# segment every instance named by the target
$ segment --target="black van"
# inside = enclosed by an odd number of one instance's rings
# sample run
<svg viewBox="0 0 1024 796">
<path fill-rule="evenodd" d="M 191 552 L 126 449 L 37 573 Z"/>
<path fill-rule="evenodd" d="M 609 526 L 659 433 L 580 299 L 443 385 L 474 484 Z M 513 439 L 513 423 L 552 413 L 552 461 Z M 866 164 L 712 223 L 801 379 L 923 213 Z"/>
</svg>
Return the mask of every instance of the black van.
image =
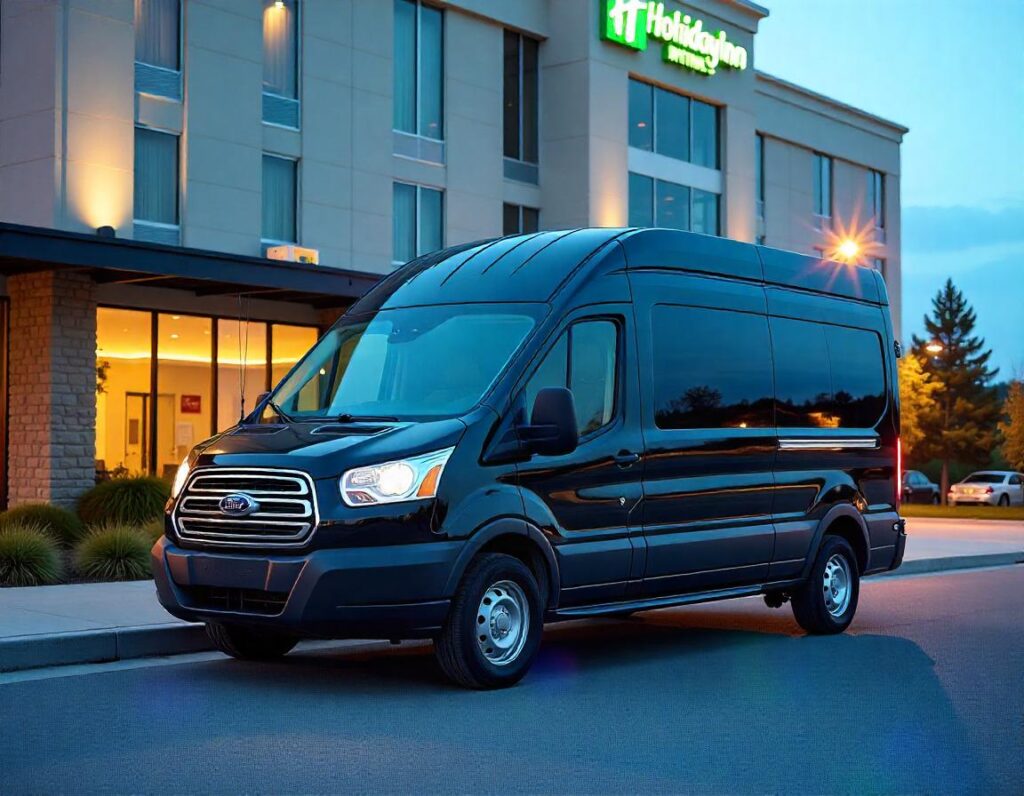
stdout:
<svg viewBox="0 0 1024 796">
<path fill-rule="evenodd" d="M 579 229 L 510 237 L 446 249 L 414 260 L 387 277 L 348 311 L 243 423 L 197 446 L 180 468 L 168 507 L 166 534 L 152 550 L 159 600 L 174 616 L 206 623 L 214 644 L 236 658 L 284 656 L 300 638 L 433 638 L 440 666 L 454 681 L 469 687 L 506 687 L 522 677 L 537 653 L 544 621 L 611 615 L 760 593 L 772 607 L 790 600 L 798 623 L 810 633 L 841 633 L 855 616 L 860 576 L 899 567 L 906 542 L 898 507 L 900 492 L 899 414 L 894 341 L 884 283 L 877 271 L 708 236 L 658 229 Z"/>
</svg>

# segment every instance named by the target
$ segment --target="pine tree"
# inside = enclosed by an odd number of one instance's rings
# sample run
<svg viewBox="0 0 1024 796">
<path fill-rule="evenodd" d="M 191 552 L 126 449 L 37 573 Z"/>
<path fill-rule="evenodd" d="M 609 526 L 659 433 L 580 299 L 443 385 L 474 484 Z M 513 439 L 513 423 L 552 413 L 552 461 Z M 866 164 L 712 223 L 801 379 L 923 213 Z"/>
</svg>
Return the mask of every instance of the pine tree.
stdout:
<svg viewBox="0 0 1024 796">
<path fill-rule="evenodd" d="M 998 370 L 987 367 L 992 350 L 985 350 L 984 339 L 972 334 L 978 317 L 950 278 L 932 300 L 932 314 L 923 318 L 928 338 L 913 337 L 913 354 L 922 361 L 924 372 L 939 383 L 935 405 L 920 418 L 923 439 L 919 445 L 918 456 L 941 459 L 941 493 L 945 502 L 949 486 L 949 463 L 955 461 L 975 466 L 987 464 L 998 439 L 997 424 L 1000 414 L 999 400 L 990 383 Z M 925 349 L 934 342 L 942 345 L 942 351 L 933 354 Z"/>
<path fill-rule="evenodd" d="M 1008 394 L 1003 406 L 1004 420 L 1000 422 L 999 428 L 1004 437 L 1002 451 L 1010 466 L 1019 471 L 1024 471 L 1024 382 L 1019 380 L 1011 382 Z"/>
</svg>

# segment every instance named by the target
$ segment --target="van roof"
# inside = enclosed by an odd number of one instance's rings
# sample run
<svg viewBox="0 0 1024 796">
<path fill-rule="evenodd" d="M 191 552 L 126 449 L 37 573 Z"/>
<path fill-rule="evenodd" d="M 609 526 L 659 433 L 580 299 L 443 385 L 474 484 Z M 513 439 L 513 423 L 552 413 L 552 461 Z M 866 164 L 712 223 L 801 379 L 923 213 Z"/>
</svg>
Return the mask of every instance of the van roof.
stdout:
<svg viewBox="0 0 1024 796">
<path fill-rule="evenodd" d="M 500 301 L 515 302 L 546 302 L 575 277 L 592 256 L 612 241 L 619 241 L 629 270 L 673 270 L 703 273 L 789 287 L 875 303 L 888 303 L 880 274 L 871 269 L 707 235 L 666 229 L 587 228 L 551 231 L 479 241 L 443 249 L 417 258 L 388 275 L 352 307 L 351 312 L 364 312 L 391 307 Z"/>
</svg>

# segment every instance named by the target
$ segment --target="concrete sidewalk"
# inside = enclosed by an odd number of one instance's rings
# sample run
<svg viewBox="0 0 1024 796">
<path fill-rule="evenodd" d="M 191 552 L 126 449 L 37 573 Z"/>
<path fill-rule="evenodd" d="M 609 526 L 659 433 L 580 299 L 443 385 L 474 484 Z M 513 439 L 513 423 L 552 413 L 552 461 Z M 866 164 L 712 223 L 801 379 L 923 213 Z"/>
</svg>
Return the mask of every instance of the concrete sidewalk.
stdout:
<svg viewBox="0 0 1024 796">
<path fill-rule="evenodd" d="M 210 646 L 202 627 L 174 619 L 158 605 L 152 580 L 125 583 L 86 584 L 0 589 L 0 672 L 46 666 L 107 661 L 209 650 Z M 908 543 L 903 566 L 891 575 L 927 573 L 1024 562 L 1024 522 L 968 521 L 912 518 L 908 520 Z"/>
</svg>

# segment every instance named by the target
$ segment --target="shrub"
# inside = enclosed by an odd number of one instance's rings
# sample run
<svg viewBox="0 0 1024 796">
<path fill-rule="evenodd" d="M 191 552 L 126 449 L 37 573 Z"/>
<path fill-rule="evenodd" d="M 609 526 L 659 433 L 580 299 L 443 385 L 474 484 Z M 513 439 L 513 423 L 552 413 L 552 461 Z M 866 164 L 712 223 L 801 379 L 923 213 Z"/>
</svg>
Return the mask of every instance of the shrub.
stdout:
<svg viewBox="0 0 1024 796">
<path fill-rule="evenodd" d="M 93 528 L 79 544 L 75 554 L 76 568 L 81 575 L 94 580 L 109 581 L 140 580 L 150 577 L 149 551 L 151 546 L 146 537 L 138 529 L 121 524 L 109 524 Z"/>
<path fill-rule="evenodd" d="M 0 514 L 0 529 L 15 524 L 25 524 L 38 527 L 44 530 L 60 545 L 67 548 L 73 547 L 85 534 L 85 527 L 75 514 L 65 509 L 45 503 L 32 503 L 18 506 Z"/>
<path fill-rule="evenodd" d="M 159 518 L 150 521 L 144 524 L 139 530 L 152 546 L 164 533 L 165 529 L 164 518 L 162 514 Z"/>
<path fill-rule="evenodd" d="M 149 476 L 136 476 L 125 478 L 118 478 L 102 482 L 85 493 L 78 501 L 78 515 L 87 526 L 96 526 L 110 524 L 120 524 L 138 527 L 162 515 L 170 490 L 168 483 L 161 479 Z"/>
<path fill-rule="evenodd" d="M 0 586 L 34 586 L 54 583 L 58 581 L 62 573 L 61 557 L 56 542 L 40 526 L 22 522 L 17 523 L 11 522 L 0 530 Z"/>
</svg>

